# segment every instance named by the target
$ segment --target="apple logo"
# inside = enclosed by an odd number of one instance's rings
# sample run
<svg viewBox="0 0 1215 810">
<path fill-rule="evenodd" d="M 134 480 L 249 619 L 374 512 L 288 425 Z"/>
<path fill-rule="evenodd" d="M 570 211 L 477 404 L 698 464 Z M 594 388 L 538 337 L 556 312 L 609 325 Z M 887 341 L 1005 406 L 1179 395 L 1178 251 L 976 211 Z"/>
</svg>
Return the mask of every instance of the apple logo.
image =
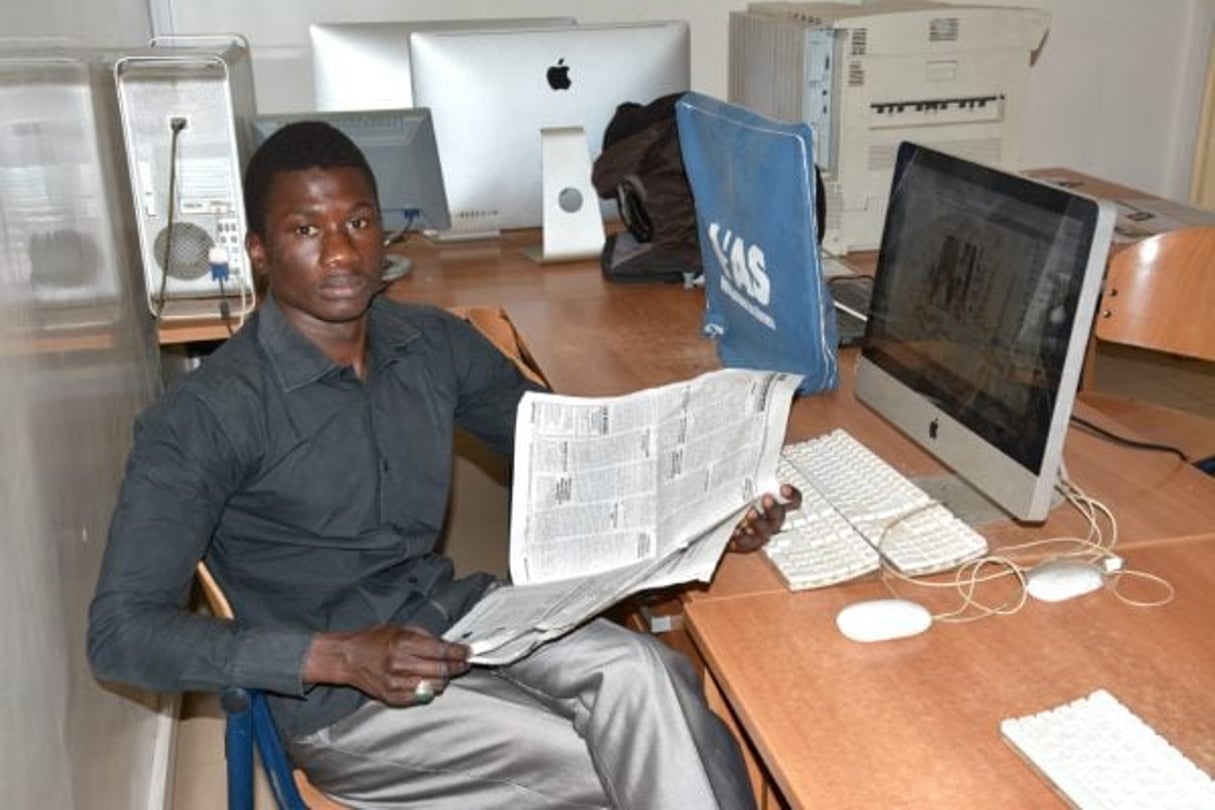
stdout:
<svg viewBox="0 0 1215 810">
<path fill-rule="evenodd" d="M 934 418 L 930 423 L 928 433 L 930 439 L 936 440 L 938 436 L 939 426 L 938 420 Z"/>
<path fill-rule="evenodd" d="M 568 90 L 571 86 L 572 82 L 569 76 L 569 66 L 564 64 L 564 59 L 560 58 L 556 64 L 548 68 L 546 74 L 546 78 L 549 85 L 553 90 Z"/>
</svg>

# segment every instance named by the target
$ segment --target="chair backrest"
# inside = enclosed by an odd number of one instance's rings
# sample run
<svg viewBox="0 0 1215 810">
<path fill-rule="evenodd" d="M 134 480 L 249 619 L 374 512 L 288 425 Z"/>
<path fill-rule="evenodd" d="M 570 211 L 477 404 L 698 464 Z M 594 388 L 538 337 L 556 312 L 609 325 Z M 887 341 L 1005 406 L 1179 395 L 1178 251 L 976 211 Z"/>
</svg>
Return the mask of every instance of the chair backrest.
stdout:
<svg viewBox="0 0 1215 810">
<path fill-rule="evenodd" d="M 1151 237 L 1124 248 L 1111 258 L 1106 284 L 1095 329 L 1097 340 L 1134 346 L 1207 361 L 1215 361 L 1215 227 L 1182 228 Z"/>
<path fill-rule="evenodd" d="M 218 618 L 230 620 L 234 620 L 234 612 L 225 595 L 204 562 L 199 561 L 196 568 L 196 576 L 205 600 L 212 614 Z"/>
</svg>

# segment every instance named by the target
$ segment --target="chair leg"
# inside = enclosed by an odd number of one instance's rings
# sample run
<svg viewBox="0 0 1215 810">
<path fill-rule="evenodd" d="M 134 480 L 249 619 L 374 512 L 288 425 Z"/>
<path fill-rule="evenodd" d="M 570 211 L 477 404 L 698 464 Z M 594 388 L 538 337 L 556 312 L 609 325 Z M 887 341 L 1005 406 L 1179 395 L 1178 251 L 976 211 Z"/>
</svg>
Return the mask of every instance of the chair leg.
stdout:
<svg viewBox="0 0 1215 810">
<path fill-rule="evenodd" d="M 254 810 L 253 773 L 254 752 L 253 717 L 248 693 L 244 689 L 227 689 L 221 694 L 220 703 L 227 715 L 225 731 L 225 755 L 227 763 L 227 793 L 229 810 Z"/>
<path fill-rule="evenodd" d="M 290 765 L 264 695 L 259 691 L 250 691 L 253 731 L 259 754 L 270 784 L 273 795 L 280 810 L 308 810 L 298 792 Z"/>
</svg>

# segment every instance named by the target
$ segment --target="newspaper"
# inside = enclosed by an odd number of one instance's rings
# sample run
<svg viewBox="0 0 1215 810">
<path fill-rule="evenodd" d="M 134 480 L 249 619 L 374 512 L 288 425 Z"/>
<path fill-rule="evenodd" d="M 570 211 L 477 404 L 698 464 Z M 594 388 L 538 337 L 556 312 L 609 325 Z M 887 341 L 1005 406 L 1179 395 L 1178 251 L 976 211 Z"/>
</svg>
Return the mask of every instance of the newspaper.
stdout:
<svg viewBox="0 0 1215 810">
<path fill-rule="evenodd" d="M 798 375 L 777 372 L 725 369 L 679 383 L 612 398 L 582 398 L 536 393 L 525 394 L 518 411 L 511 510 L 510 567 L 512 584 L 493 589 L 444 636 L 470 645 L 472 662 L 491 665 L 513 662 L 546 640 L 562 635 L 621 599 L 640 590 L 711 578 L 737 521 L 759 495 L 776 491 L 776 467 Z"/>
</svg>

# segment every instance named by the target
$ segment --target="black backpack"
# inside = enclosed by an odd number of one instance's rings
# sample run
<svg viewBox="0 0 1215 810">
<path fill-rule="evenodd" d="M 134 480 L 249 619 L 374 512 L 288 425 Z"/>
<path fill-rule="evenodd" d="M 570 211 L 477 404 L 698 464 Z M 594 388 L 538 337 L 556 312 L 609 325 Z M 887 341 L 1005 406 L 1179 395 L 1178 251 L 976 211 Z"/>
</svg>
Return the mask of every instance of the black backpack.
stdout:
<svg viewBox="0 0 1215 810">
<path fill-rule="evenodd" d="M 626 230 L 608 237 L 600 261 L 605 278 L 614 281 L 650 281 L 681 282 L 702 273 L 695 210 L 680 151 L 673 106 L 683 93 L 660 97 L 646 105 L 628 102 L 618 106 L 604 133 L 603 149 L 593 166 L 592 181 L 601 199 L 615 199 Z"/>
<path fill-rule="evenodd" d="M 676 93 L 658 98 L 646 105 L 630 102 L 619 104 L 604 133 L 603 148 L 593 167 L 592 182 L 601 199 L 615 199 L 626 230 L 608 236 L 601 257 L 601 268 L 607 280 L 626 282 L 689 282 L 703 274 L 695 207 L 682 159 L 675 117 L 675 104 L 684 93 Z M 816 213 L 818 239 L 821 244 L 825 215 L 825 189 L 816 167 Z"/>
</svg>

